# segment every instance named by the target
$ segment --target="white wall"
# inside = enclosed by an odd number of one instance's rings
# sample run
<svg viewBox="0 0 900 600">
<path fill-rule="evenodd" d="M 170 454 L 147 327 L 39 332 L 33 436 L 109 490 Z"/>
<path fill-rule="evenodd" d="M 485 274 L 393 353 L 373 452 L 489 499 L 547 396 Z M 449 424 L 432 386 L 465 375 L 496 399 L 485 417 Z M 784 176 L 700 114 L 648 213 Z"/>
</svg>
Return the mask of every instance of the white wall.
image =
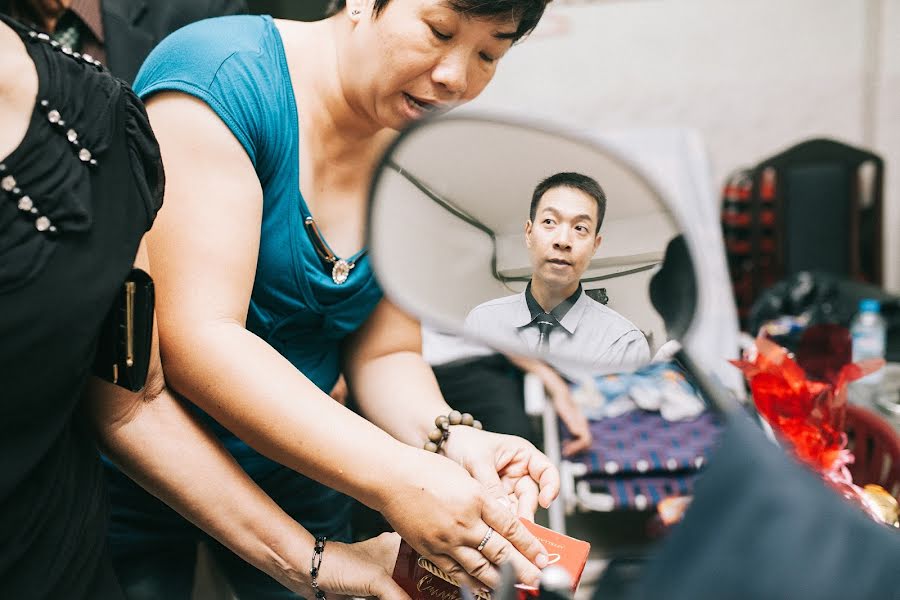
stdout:
<svg viewBox="0 0 900 600">
<path fill-rule="evenodd" d="M 900 226 L 900 181 L 892 176 L 900 164 L 900 0 L 634 0 L 582 2 L 551 2 L 543 22 L 531 37 L 504 57 L 494 81 L 473 105 L 493 109 L 523 111 L 594 131 L 663 126 L 686 126 L 698 129 L 707 143 L 716 190 L 730 171 L 751 164 L 811 136 L 826 136 L 879 151 L 886 160 L 886 284 L 900 290 Z"/>
<path fill-rule="evenodd" d="M 886 158 L 885 217 L 887 284 L 893 290 L 900 288 L 900 224 L 900 0 L 883 0 L 878 3 L 881 35 L 878 47 L 878 69 L 874 78 L 875 98 L 873 147 Z"/>
</svg>

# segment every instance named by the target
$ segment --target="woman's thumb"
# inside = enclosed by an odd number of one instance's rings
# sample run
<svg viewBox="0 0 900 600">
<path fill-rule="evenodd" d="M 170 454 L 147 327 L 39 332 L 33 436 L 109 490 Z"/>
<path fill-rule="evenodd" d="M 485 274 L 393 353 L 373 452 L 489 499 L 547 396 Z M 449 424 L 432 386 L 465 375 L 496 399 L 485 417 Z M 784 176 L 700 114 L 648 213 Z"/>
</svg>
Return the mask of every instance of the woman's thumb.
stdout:
<svg viewBox="0 0 900 600">
<path fill-rule="evenodd" d="M 384 557 L 389 560 L 390 564 L 385 566 L 390 571 L 392 571 L 398 554 L 401 541 L 401 537 L 398 533 L 390 532 L 386 532 L 377 536 L 373 541 L 377 548 L 377 552 L 376 556 L 380 557 Z"/>
<path fill-rule="evenodd" d="M 378 575 L 371 581 L 371 593 L 381 600 L 411 600 L 408 595 L 391 577 L 395 566 L 401 541 L 400 535 L 396 533 L 383 533 L 365 543 L 372 545 L 370 556 L 380 565 L 381 569 Z"/>
</svg>

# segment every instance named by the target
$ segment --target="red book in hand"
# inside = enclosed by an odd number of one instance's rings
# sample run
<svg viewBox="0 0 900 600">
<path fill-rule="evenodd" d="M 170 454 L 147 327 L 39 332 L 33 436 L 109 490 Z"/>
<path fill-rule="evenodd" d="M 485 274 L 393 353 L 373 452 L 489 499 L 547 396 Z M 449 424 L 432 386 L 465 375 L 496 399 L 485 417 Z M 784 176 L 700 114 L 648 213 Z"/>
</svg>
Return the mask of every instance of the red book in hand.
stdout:
<svg viewBox="0 0 900 600">
<path fill-rule="evenodd" d="M 460 588 L 447 575 L 403 541 L 401 545 L 393 574 L 393 578 L 413 600 L 461 600 Z M 550 564 L 561 567 L 567 571 L 572 582 L 572 592 L 576 590 L 588 557 L 590 544 L 564 535 L 522 519 L 522 523 L 544 546 L 549 554 Z M 519 597 L 524 598 L 533 588 L 521 587 Z M 490 595 L 484 595 L 473 592 L 475 597 L 490 600 Z"/>
</svg>

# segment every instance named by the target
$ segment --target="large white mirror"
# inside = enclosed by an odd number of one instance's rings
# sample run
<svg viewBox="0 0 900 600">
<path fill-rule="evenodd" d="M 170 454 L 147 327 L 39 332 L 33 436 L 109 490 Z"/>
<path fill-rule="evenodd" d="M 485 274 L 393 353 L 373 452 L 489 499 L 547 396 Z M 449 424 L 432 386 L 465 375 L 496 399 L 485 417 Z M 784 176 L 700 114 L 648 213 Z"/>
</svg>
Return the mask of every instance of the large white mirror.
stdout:
<svg viewBox="0 0 900 600">
<path fill-rule="evenodd" d="M 383 161 L 372 189 L 370 245 L 378 277 L 389 296 L 424 321 L 427 343 L 433 333 L 459 335 L 519 354 L 541 354 L 557 363 L 576 365 L 596 371 L 639 366 L 648 362 L 668 338 L 664 321 L 651 302 L 648 285 L 662 263 L 667 246 L 680 232 L 664 201 L 649 180 L 610 147 L 538 128 L 468 116 L 443 116 L 406 131 Z M 479 352 L 470 343 L 458 352 Z"/>
</svg>

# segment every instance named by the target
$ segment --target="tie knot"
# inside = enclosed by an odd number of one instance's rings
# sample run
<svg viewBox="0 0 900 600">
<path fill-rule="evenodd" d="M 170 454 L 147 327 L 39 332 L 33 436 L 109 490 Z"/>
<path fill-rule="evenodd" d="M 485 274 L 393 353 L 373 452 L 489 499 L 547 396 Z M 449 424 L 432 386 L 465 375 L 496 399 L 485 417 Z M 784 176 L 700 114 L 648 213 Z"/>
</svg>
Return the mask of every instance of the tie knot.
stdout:
<svg viewBox="0 0 900 600">
<path fill-rule="evenodd" d="M 551 314 L 547 313 L 542 313 L 535 318 L 534 322 L 538 329 L 539 333 L 538 350 L 546 351 L 549 346 L 549 339 L 551 331 L 557 326 L 559 325 L 559 321 Z"/>
<path fill-rule="evenodd" d="M 535 322 L 540 331 L 548 331 L 552 329 L 560 324 L 556 317 L 551 314 L 547 313 L 542 313 L 536 317 Z"/>
</svg>

